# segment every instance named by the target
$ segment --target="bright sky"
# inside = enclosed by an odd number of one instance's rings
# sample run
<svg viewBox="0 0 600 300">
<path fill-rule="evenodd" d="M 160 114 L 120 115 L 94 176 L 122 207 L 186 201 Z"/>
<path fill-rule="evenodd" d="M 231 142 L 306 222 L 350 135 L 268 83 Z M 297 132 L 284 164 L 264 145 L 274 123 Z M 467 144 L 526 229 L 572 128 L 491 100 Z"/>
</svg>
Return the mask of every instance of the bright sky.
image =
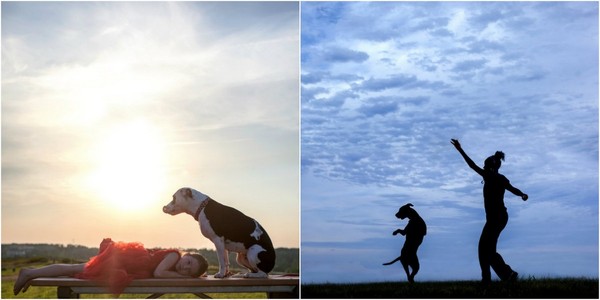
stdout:
<svg viewBox="0 0 600 300">
<path fill-rule="evenodd" d="M 213 248 L 212 243 L 202 236 L 195 221 L 188 215 L 172 217 L 161 212 L 179 187 L 190 186 L 257 219 L 269 233 L 276 247 L 299 247 L 299 3 L 127 2 L 2 2 L 2 243 L 52 243 L 97 246 L 104 236 L 123 241 L 140 241 L 147 246 Z"/>
<path fill-rule="evenodd" d="M 350 282 L 407 280 L 401 265 L 381 266 L 399 255 L 405 238 L 391 233 L 407 224 L 393 216 L 401 205 L 411 202 L 428 225 L 428 234 L 419 250 L 421 269 L 415 280 L 481 279 L 476 247 L 484 221 L 481 177 L 471 170 L 450 143 L 450 138 L 458 138 L 469 155 L 479 165 L 497 150 L 506 152 L 506 160 L 500 170 L 512 183 L 531 197 L 526 203 L 509 192 L 504 196 L 510 219 L 500 238 L 498 250 L 521 276 L 598 276 L 598 2 L 407 2 L 304 2 L 301 11 L 301 71 L 302 77 L 301 108 L 302 282 Z"/>
</svg>

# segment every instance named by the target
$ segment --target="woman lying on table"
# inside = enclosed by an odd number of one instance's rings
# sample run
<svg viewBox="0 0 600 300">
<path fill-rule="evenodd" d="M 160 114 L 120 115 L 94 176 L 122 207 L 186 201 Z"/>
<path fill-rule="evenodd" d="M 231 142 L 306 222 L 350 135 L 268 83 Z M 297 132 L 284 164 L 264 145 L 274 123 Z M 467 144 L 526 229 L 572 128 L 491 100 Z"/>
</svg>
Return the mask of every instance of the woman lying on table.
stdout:
<svg viewBox="0 0 600 300">
<path fill-rule="evenodd" d="M 21 269 L 13 290 L 15 295 L 28 289 L 30 281 L 35 278 L 44 277 L 72 276 L 76 278 L 96 280 L 107 286 L 112 294 L 119 295 L 134 279 L 153 278 L 172 278 L 199 277 L 206 272 L 208 265 L 206 259 L 198 254 L 182 254 L 177 249 L 159 250 L 153 250 L 144 248 L 143 244 L 136 242 L 114 242 L 108 237 L 101 242 L 98 255 L 91 258 L 87 263 L 77 264 L 56 264 L 34 269 Z"/>
</svg>

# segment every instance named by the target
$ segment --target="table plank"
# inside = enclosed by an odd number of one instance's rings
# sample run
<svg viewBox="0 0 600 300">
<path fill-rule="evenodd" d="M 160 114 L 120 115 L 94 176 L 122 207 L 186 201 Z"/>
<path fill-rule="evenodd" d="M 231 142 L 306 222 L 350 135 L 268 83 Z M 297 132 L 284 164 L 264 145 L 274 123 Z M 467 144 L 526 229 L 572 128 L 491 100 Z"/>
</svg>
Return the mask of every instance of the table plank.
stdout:
<svg viewBox="0 0 600 300">
<path fill-rule="evenodd" d="M 201 286 L 205 287 L 212 286 L 216 287 L 233 286 L 280 286 L 299 285 L 299 276 L 289 276 L 271 275 L 267 278 L 215 278 L 211 275 L 206 277 L 198 278 L 157 278 L 141 279 L 133 280 L 128 287 L 196 287 Z M 50 278 L 37 278 L 31 281 L 31 286 L 58 286 L 81 287 L 91 287 L 100 286 L 97 281 L 67 277 L 54 277 Z"/>
</svg>

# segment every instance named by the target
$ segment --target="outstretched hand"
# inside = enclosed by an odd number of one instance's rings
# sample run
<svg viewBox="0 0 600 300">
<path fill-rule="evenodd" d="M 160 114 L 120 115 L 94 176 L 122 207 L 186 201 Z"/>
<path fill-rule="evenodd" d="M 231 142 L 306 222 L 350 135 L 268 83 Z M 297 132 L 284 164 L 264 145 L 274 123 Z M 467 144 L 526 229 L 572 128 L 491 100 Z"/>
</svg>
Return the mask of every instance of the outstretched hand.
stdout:
<svg viewBox="0 0 600 300">
<path fill-rule="evenodd" d="M 456 139 L 451 139 L 451 143 L 454 145 L 457 150 L 461 149 L 461 146 L 458 140 Z"/>
<path fill-rule="evenodd" d="M 527 201 L 528 199 L 528 195 L 527 194 L 523 194 L 521 197 L 523 201 Z"/>
</svg>

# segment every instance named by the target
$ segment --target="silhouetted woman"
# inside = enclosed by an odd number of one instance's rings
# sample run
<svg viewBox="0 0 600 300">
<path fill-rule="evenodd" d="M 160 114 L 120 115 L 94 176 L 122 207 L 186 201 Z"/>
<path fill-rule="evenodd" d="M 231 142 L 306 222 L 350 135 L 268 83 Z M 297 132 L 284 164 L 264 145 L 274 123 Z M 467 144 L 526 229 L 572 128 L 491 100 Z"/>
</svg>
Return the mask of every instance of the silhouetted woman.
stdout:
<svg viewBox="0 0 600 300">
<path fill-rule="evenodd" d="M 508 220 L 507 210 L 504 204 L 504 194 L 506 189 L 526 201 L 529 197 L 518 189 L 512 186 L 507 178 L 498 172 L 501 165 L 501 161 L 504 160 L 504 153 L 497 151 L 494 155 L 489 157 L 485 160 L 483 169 L 477 166 L 468 156 L 461 147 L 459 141 L 451 138 L 451 142 L 462 156 L 469 166 L 469 167 L 482 176 L 485 183 L 483 188 L 484 204 L 486 215 L 486 222 L 482 231 L 478 249 L 480 266 L 482 271 L 482 282 L 485 284 L 491 282 L 491 278 L 490 265 L 501 280 L 517 280 L 518 273 L 512 270 L 510 266 L 505 263 L 501 255 L 496 251 L 498 239 Z"/>
</svg>

